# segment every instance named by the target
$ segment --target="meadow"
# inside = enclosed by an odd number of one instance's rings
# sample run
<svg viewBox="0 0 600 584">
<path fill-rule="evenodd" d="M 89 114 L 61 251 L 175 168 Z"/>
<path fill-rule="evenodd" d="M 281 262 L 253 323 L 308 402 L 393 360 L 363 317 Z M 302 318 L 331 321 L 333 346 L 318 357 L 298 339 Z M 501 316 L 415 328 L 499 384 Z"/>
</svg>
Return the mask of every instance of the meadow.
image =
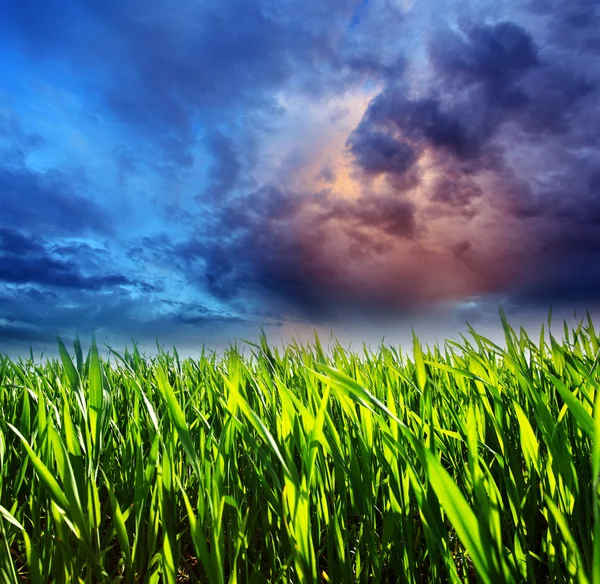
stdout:
<svg viewBox="0 0 600 584">
<path fill-rule="evenodd" d="M 92 346 L 85 357 L 78 341 L 69 351 L 59 340 L 60 358 L 45 360 L 0 358 L 0 574 L 2 583 L 90 582 L 331 583 L 372 582 L 575 582 L 600 584 L 600 512 L 598 490 L 600 471 L 600 340 L 589 317 L 572 327 L 545 328 L 535 340 L 511 328 L 502 314 L 506 342 L 500 347 L 472 330 L 458 342 L 448 341 L 442 346 L 422 347 L 417 338 L 408 352 L 389 345 L 353 352 L 334 344 L 325 351 L 319 340 L 272 348 L 263 337 L 259 343 L 230 347 L 222 357 L 205 351 L 197 358 L 180 358 L 175 348 L 147 357 L 134 347 L 121 353 Z"/>
</svg>

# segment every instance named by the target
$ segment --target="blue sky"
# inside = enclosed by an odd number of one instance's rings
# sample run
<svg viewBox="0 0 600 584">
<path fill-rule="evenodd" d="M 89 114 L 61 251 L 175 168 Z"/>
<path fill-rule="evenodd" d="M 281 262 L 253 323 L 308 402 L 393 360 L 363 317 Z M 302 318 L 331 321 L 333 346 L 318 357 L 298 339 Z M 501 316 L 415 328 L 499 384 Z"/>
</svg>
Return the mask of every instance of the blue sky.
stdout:
<svg viewBox="0 0 600 584">
<path fill-rule="evenodd" d="M 398 323 L 420 322 L 431 332 L 451 330 L 465 320 L 489 324 L 499 303 L 521 316 L 545 313 L 551 304 L 565 310 L 596 309 L 600 293 L 600 158 L 599 146 L 600 8 L 593 0 L 468 1 L 400 0 L 292 0 L 153 1 L 2 0 L 0 30 L 0 350 L 50 346 L 56 332 L 70 339 L 78 331 L 120 345 L 133 337 L 149 344 L 155 339 L 188 347 L 254 336 L 261 326 L 279 338 L 312 329 L 346 331 L 348 338 L 380 337 Z"/>
</svg>

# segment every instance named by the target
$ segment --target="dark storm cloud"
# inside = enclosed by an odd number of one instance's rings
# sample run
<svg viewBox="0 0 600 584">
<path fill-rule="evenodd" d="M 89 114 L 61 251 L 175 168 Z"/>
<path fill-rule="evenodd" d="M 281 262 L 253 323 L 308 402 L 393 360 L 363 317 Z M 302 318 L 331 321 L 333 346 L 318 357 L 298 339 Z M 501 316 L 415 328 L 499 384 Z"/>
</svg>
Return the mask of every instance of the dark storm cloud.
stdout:
<svg viewBox="0 0 600 584">
<path fill-rule="evenodd" d="M 38 239 L 34 239 L 12 229 L 0 228 L 0 281 L 13 284 L 33 284 L 44 287 L 73 288 L 83 290 L 98 290 L 125 285 L 134 285 L 133 281 L 120 274 L 103 273 L 97 274 L 85 274 L 78 265 L 72 261 L 66 261 L 59 257 L 52 255 L 47 246 Z"/>
<path fill-rule="evenodd" d="M 204 313 L 186 312 L 174 314 L 174 319 L 177 324 L 188 325 L 196 327 L 202 327 L 214 325 L 216 323 L 231 323 L 244 322 L 244 319 L 238 316 L 211 312 Z"/>
<path fill-rule="evenodd" d="M 434 32 L 429 44 L 430 85 L 418 95 L 411 94 L 402 78 L 393 79 L 371 103 L 363 119 L 347 143 L 358 167 L 367 175 L 378 172 L 394 180 L 416 170 L 425 153 L 432 160 L 435 177 L 424 192 L 434 215 L 460 215 L 467 218 L 477 215 L 477 205 L 482 199 L 489 208 L 502 209 L 521 224 L 520 230 L 530 239 L 521 255 L 526 276 L 504 290 L 518 302 L 539 305 L 579 301 L 600 302 L 600 240 L 596 237 L 581 237 L 582 233 L 596 233 L 600 228 L 600 192 L 597 169 L 600 164 L 600 148 L 596 131 L 600 124 L 600 49 L 596 26 L 600 20 L 600 4 L 586 1 L 566 3 L 541 0 L 530 7 L 545 16 L 547 28 L 529 31 L 517 23 L 473 24 L 461 30 L 443 29 Z M 401 157 L 398 152 L 412 152 L 411 156 Z M 468 251 L 459 245 L 458 253 Z M 396 193 L 402 197 L 402 185 Z"/>
<path fill-rule="evenodd" d="M 543 238 L 541 247 L 534 256 L 535 263 L 523 281 L 510 291 L 512 300 L 522 306 L 561 306 L 590 308 L 598 305 L 600 298 L 600 270 L 597 265 L 600 255 L 600 216 L 596 215 L 585 219 L 571 219 L 558 223 L 550 223 L 553 233 Z"/>
<path fill-rule="evenodd" d="M 60 171 L 35 171 L 23 165 L 0 167 L 0 200 L 2 204 L 2 212 L 0 216 L 0 225 L 11 226 L 46 234 L 84 233 L 91 232 L 109 233 L 111 229 L 106 214 L 102 208 L 92 200 L 84 195 L 86 186 L 85 181 L 70 176 Z"/>
<path fill-rule="evenodd" d="M 372 171 L 371 159 L 387 159 L 397 149 L 419 153 L 432 149 L 439 154 L 452 156 L 458 162 L 471 161 L 470 173 L 487 168 L 501 167 L 504 145 L 491 145 L 505 124 L 512 123 L 528 135 L 548 139 L 546 134 L 563 134 L 574 131 L 573 122 L 584 123 L 584 117 L 578 109 L 580 100 L 589 99 L 597 88 L 585 63 L 577 69 L 569 68 L 551 53 L 540 50 L 531 34 L 523 28 L 511 22 L 502 22 L 494 25 L 478 25 L 464 33 L 446 30 L 436 35 L 430 46 L 430 59 L 434 80 L 430 93 L 418 98 L 409 98 L 402 83 L 392 83 L 371 103 L 363 120 L 350 139 L 349 146 L 358 164 L 368 172 Z M 388 172 L 404 173 L 410 165 L 419 159 L 414 155 L 406 164 L 390 165 Z"/>
<path fill-rule="evenodd" d="M 369 131 L 358 134 L 354 134 L 349 143 L 351 150 L 356 157 L 358 163 L 367 173 L 378 174 L 385 172 L 403 174 L 416 162 L 416 153 L 411 145 L 395 138 L 386 133 L 379 131 Z"/>
<path fill-rule="evenodd" d="M 4 254 L 0 254 L 0 281 L 22 284 L 29 284 L 34 283 L 38 285 L 80 289 L 85 290 L 99 290 L 103 288 L 132 284 L 125 276 L 116 274 L 105 274 L 97 276 L 88 276 L 81 273 L 70 265 L 47 256 L 19 256 Z"/>
<path fill-rule="evenodd" d="M 440 173 L 433 183 L 430 194 L 431 200 L 434 205 L 434 215 L 458 214 L 466 218 L 472 218 L 476 213 L 474 206 L 484 194 L 483 188 L 467 173 L 462 173 L 456 168 L 447 168 L 443 174 Z"/>
<path fill-rule="evenodd" d="M 459 161 L 469 160 L 489 164 L 489 160 L 485 160 L 486 148 L 502 123 L 516 117 L 534 101 L 521 87 L 520 80 L 525 72 L 539 66 L 535 42 L 527 31 L 513 23 L 503 22 L 495 25 L 476 26 L 466 36 L 450 31 L 443 31 L 431 42 L 430 59 L 436 84 L 429 95 L 418 98 L 409 97 L 402 83 L 391 82 L 385 90 L 372 101 L 363 120 L 351 137 L 348 144 L 358 163 L 366 172 L 373 172 L 373 160 L 391 160 L 387 168 L 380 165 L 380 171 L 403 174 L 418 160 L 418 155 L 429 148 L 454 157 Z M 408 154 L 399 158 L 399 164 L 393 160 L 397 151 Z"/>
<path fill-rule="evenodd" d="M 343 284 L 339 279 L 341 266 L 337 266 L 319 252 L 332 226 L 340 222 L 356 258 L 369 253 L 380 253 L 387 247 L 386 237 L 412 239 L 416 229 L 413 204 L 398 198 L 372 193 L 353 201 L 333 197 L 327 191 L 319 193 L 298 193 L 271 187 L 266 187 L 232 200 L 218 211 L 211 224 L 205 226 L 203 236 L 174 241 L 164 234 L 144 239 L 132 252 L 143 257 L 168 258 L 172 266 L 180 271 L 192 285 L 205 289 L 218 300 L 228 302 L 241 312 L 250 303 L 258 309 L 269 304 L 274 314 L 293 313 L 303 318 L 324 319 L 336 313 L 338 306 L 369 311 L 369 298 Z"/>
<path fill-rule="evenodd" d="M 67 258 L 79 257 L 80 258 L 85 257 L 87 260 L 98 259 L 104 256 L 108 255 L 108 253 L 105 249 L 101 249 L 94 247 L 88 243 L 79 242 L 75 243 L 70 243 L 58 243 L 52 244 L 49 248 L 52 254 Z"/>
<path fill-rule="evenodd" d="M 582 56 L 600 52 L 600 39 L 597 32 L 600 21 L 600 10 L 596 0 L 574 0 L 570 2 L 563 2 L 559 0 L 532 0 L 528 5 L 534 14 L 542 16 L 546 19 L 550 37 L 550 42 L 573 48 Z"/>
<path fill-rule="evenodd" d="M 0 347 L 7 346 L 12 346 L 15 342 L 38 343 L 42 341 L 49 341 L 52 337 L 43 331 L 36 330 L 38 329 L 26 326 L 21 326 L 18 324 L 0 324 Z"/>
<path fill-rule="evenodd" d="M 38 255 L 47 253 L 44 247 L 37 241 L 29 237 L 27 237 L 21 233 L 12 229 L 6 228 L 0 228 L 0 249 L 4 253 L 10 255 L 23 255 L 36 254 Z"/>
<path fill-rule="evenodd" d="M 332 219 L 349 219 L 353 228 L 367 227 L 397 238 L 410 238 L 415 235 L 416 227 L 414 204 L 393 195 L 366 194 L 357 200 L 347 200 L 333 201 L 329 212 L 327 216 Z"/>
<path fill-rule="evenodd" d="M 226 302 L 240 310 L 250 302 L 263 306 L 265 301 L 275 303 L 274 314 L 278 314 L 282 308 L 292 306 L 306 312 L 320 311 L 319 295 L 315 288 L 325 286 L 322 275 L 314 272 L 306 251 L 288 217 L 280 216 L 279 220 L 273 220 L 267 215 L 256 213 L 249 204 L 241 204 L 235 209 L 230 208 L 213 226 L 206 240 L 192 238 L 181 241 L 171 241 L 162 236 L 155 238 L 153 252 L 146 247 L 137 249 L 137 253 L 169 257 L 172 263 L 185 277 L 189 282 L 200 290 L 207 290 L 217 300 Z M 227 227 L 231 212 L 236 214 L 236 229 L 232 231 Z M 176 320 L 182 322 L 189 319 L 187 312 Z M 203 314 L 200 320 L 206 319 Z"/>
<path fill-rule="evenodd" d="M 492 94 L 494 89 L 499 89 L 499 94 L 490 95 L 490 99 L 504 101 L 507 91 L 518 74 L 538 64 L 538 49 L 531 35 L 523 28 L 512 22 L 501 22 L 494 25 L 478 25 L 468 30 L 466 36 L 447 31 L 435 37 L 431 44 L 430 55 L 437 72 L 443 75 L 451 82 L 456 75 L 472 83 L 485 83 Z"/>
</svg>

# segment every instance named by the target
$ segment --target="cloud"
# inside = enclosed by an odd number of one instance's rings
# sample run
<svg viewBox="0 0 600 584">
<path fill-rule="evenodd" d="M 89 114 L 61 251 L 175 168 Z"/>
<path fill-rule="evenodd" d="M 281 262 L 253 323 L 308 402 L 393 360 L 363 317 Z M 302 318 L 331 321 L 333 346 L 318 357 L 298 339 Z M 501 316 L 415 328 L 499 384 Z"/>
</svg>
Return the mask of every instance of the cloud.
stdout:
<svg viewBox="0 0 600 584">
<path fill-rule="evenodd" d="M 486 218 L 495 215 L 501 222 L 491 225 L 486 234 L 521 240 L 524 247 L 509 260 L 520 266 L 512 281 L 504 281 L 504 292 L 520 302 L 543 305 L 552 301 L 565 303 L 577 300 L 598 301 L 598 271 L 591 259 L 600 252 L 599 241 L 594 237 L 583 240 L 580 235 L 598 230 L 599 195 L 596 180 L 600 151 L 592 130 L 600 121 L 598 43 L 592 41 L 591 23 L 599 19 L 598 5 L 587 2 L 566 5 L 540 1 L 532 5 L 535 10 L 548 15 L 549 29 L 529 31 L 516 22 L 474 23 L 459 29 L 441 26 L 431 37 L 428 47 L 429 76 L 417 89 L 405 78 L 391 79 L 373 100 L 347 144 L 358 168 L 367 176 L 377 173 L 391 180 L 412 171 L 418 178 L 417 191 L 429 218 L 463 217 L 469 221 L 483 213 Z M 473 270 L 481 270 L 482 258 L 474 265 L 471 260 L 484 235 L 475 231 L 468 246 L 455 247 Z M 398 196 L 408 196 L 414 187 L 396 182 Z M 582 34 L 582 42 L 575 42 L 576 34 Z"/>
<path fill-rule="evenodd" d="M 303 91 L 322 92 L 342 73 L 343 63 L 337 63 L 337 44 L 358 5 L 358 0 L 343 0 L 327 6 L 317 0 L 287 4 L 285 9 L 270 1 L 247 2 L 240 0 L 215 3 L 186 0 L 175 11 L 167 0 L 154 2 L 151 10 L 140 0 L 124 3 L 113 0 L 76 5 L 70 0 L 61 0 L 50 15 L 42 0 L 8 0 L 3 27 L 35 59 L 59 58 L 71 68 L 71 73 L 90 90 L 97 91 L 111 115 L 128 124 L 160 150 L 161 156 L 178 168 L 193 165 L 193 150 L 198 140 L 196 128 L 203 123 L 201 111 L 228 123 L 242 111 L 248 123 L 258 122 L 279 109 L 272 93 L 291 83 Z M 97 70 L 91 85 L 81 71 Z"/>
<path fill-rule="evenodd" d="M 16 167 L 0 167 L 0 193 L 3 208 L 0 224 L 15 226 L 40 233 L 51 234 L 79 233 L 92 232 L 109 233 L 111 229 L 105 212 L 100 206 L 88 197 L 84 196 L 85 183 L 60 171 L 35 171 L 23 166 Z"/>
<path fill-rule="evenodd" d="M 539 50 L 530 33 L 522 27 L 510 21 L 504 21 L 489 25 L 475 25 L 463 34 L 446 30 L 433 38 L 430 47 L 430 56 L 436 71 L 442 74 L 450 81 L 455 81 L 457 76 L 468 83 L 486 84 L 491 94 L 495 88 L 499 90 L 499 94 L 489 95 L 492 100 L 505 101 L 507 90 L 520 74 L 539 64 L 538 55 Z"/>
<path fill-rule="evenodd" d="M 244 319 L 238 316 L 218 313 L 202 313 L 198 314 L 193 312 L 189 313 L 184 312 L 174 315 L 175 322 L 178 324 L 187 325 L 197 327 L 208 327 L 213 326 L 218 323 L 239 323 L 244 322 Z"/>
<path fill-rule="evenodd" d="M 0 268 L 0 281 L 22 284 L 32 284 L 45 285 L 68 288 L 75 288 L 83 290 L 96 290 L 123 285 L 131 285 L 132 281 L 120 274 L 108 274 L 89 276 L 83 274 L 66 263 L 51 258 L 47 256 L 19 256 L 4 254 L 0 256 L 2 264 Z"/>
<path fill-rule="evenodd" d="M 40 342 L 48 341 L 50 337 L 44 331 L 40 331 L 34 328 L 26 326 L 21 326 L 17 324 L 4 324 L 0 323 L 0 347 L 9 346 L 13 346 L 14 344 L 23 342 L 32 344 L 36 344 Z"/>
<path fill-rule="evenodd" d="M 9 0 L 1 28 L 3 37 L 33 80 L 11 106 L 19 115 L 0 109 L 0 188 L 3 258 L 0 275 L 7 296 L 2 309 L 23 318 L 27 310 L 15 290 L 30 299 L 39 294 L 37 317 L 45 329 L 74 320 L 123 332 L 187 334 L 216 322 L 240 329 L 256 317 L 318 320 L 408 313 L 475 297 L 506 297 L 525 305 L 596 300 L 598 232 L 600 218 L 597 129 L 600 125 L 598 2 L 540 0 L 479 5 L 452 2 L 430 14 L 432 4 L 358 0 L 289 2 L 228 0 L 219 3 L 185 0 L 174 11 L 170 2 L 59 2 L 50 10 L 38 0 Z M 67 167 L 60 135 L 66 116 L 91 146 L 78 171 Z M 31 93 L 42 81 L 62 87 L 62 102 L 51 117 Z"/>
<path fill-rule="evenodd" d="M 386 248 L 386 239 L 401 238 L 409 242 L 415 234 L 414 211 L 412 204 L 397 197 L 374 193 L 353 201 L 338 198 L 327 193 L 300 193 L 269 187 L 264 187 L 253 193 L 233 199 L 216 212 L 211 224 L 206 226 L 202 237 L 174 240 L 163 235 L 137 248 L 137 253 L 153 254 L 170 259 L 173 267 L 179 270 L 193 286 L 206 290 L 217 299 L 228 303 L 240 313 L 251 306 L 250 312 L 268 304 L 275 314 L 294 314 L 302 318 L 323 319 L 337 313 L 336 304 L 348 309 L 354 305 L 362 310 L 368 310 L 369 295 L 348 285 L 348 274 L 344 265 L 338 265 L 339 254 L 352 253 L 366 262 L 365 253 L 379 253 Z"/>
<path fill-rule="evenodd" d="M 433 81 L 430 90 L 420 97 L 410 97 L 408 85 L 394 80 L 372 101 L 363 119 L 348 142 L 358 164 L 367 172 L 372 172 L 372 159 L 386 159 L 397 150 L 408 153 L 399 166 L 392 164 L 388 171 L 403 173 L 429 149 L 452 156 L 458 160 L 477 160 L 482 164 L 486 163 L 486 150 L 502 123 L 515 117 L 531 103 L 531 98 L 521 87 L 519 83 L 524 73 L 538 66 L 537 48 L 530 34 L 521 27 L 509 22 L 476 26 L 464 34 L 444 29 L 432 39 L 429 50 Z"/>
<path fill-rule="evenodd" d="M 361 227 L 365 227 L 396 238 L 413 238 L 416 230 L 414 205 L 410 202 L 393 195 L 387 194 L 380 195 L 381 194 L 368 194 L 357 200 L 350 201 L 346 200 L 333 201 L 329 213 L 330 218 L 340 220 L 347 220 L 351 222 L 350 228 L 354 230 Z"/>
<path fill-rule="evenodd" d="M 354 134 L 349 141 L 349 146 L 358 163 L 364 171 L 370 174 L 391 173 L 404 174 L 415 162 L 417 157 L 415 151 L 411 145 L 401 140 L 396 139 L 390 135 L 381 131 L 370 130 Z"/>
<path fill-rule="evenodd" d="M 40 239 L 32 239 L 17 231 L 5 228 L 0 228 L 0 281 L 17 284 L 33 284 L 37 285 L 64 288 L 73 288 L 83 290 L 99 290 L 112 287 L 128 285 L 136 284 L 122 274 L 101 273 L 97 274 L 86 274 L 74 261 L 66 261 L 58 256 L 51 253 Z M 71 245 L 71 251 L 75 250 Z"/>
</svg>

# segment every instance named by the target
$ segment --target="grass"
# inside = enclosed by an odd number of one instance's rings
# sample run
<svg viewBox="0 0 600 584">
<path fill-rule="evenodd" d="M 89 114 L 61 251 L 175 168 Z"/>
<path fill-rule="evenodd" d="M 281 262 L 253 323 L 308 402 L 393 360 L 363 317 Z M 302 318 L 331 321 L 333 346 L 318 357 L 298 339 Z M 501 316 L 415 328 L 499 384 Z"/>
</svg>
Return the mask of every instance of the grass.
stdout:
<svg viewBox="0 0 600 584">
<path fill-rule="evenodd" d="M 389 346 L 356 354 L 335 346 L 326 355 L 319 342 L 272 349 L 263 338 L 246 357 L 234 346 L 221 358 L 205 353 L 198 359 L 181 359 L 175 350 L 144 358 L 136 349 L 112 354 L 111 363 L 101 359 L 94 343 L 85 360 L 77 341 L 72 355 L 59 341 L 60 359 L 43 362 L 0 358 L 0 581 L 19 582 L 282 582 L 574 582 L 600 584 L 600 514 L 597 483 L 600 475 L 599 339 L 589 318 L 574 328 L 565 327 L 560 339 L 543 334 L 535 342 L 503 321 L 506 335 L 505 349 L 471 331 L 461 342 L 423 349 L 415 337 L 411 357 Z"/>
</svg>

